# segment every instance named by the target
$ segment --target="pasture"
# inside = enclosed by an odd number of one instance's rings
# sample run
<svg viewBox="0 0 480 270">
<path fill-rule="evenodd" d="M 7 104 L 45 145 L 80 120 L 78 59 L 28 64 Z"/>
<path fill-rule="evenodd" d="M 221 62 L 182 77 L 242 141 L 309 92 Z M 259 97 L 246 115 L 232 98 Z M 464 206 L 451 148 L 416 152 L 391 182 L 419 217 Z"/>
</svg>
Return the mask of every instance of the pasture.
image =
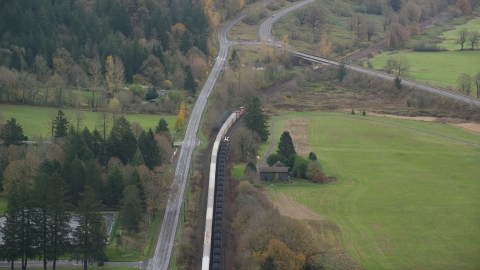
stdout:
<svg viewBox="0 0 480 270">
<path fill-rule="evenodd" d="M 338 177 L 339 181 L 325 185 L 317 185 L 304 182 L 268 187 L 267 194 L 280 193 L 286 195 L 336 224 L 340 229 L 342 245 L 350 257 L 367 269 L 473 269 L 479 267 L 480 237 L 478 233 L 480 221 L 480 203 L 478 196 L 480 189 L 478 178 L 480 171 L 480 147 L 427 133 L 428 132 L 478 143 L 480 135 L 445 124 L 381 118 L 343 115 L 326 117 L 310 115 L 306 132 L 309 145 L 316 154 L 327 175 Z M 298 113 L 296 117 L 308 115 Z M 282 125 L 281 120 L 275 125 Z"/>
<path fill-rule="evenodd" d="M 462 73 L 466 73 L 473 76 L 478 72 L 480 72 L 480 68 L 478 64 L 480 61 L 480 51 L 454 51 L 432 52 L 422 52 L 404 51 L 396 53 L 388 52 L 382 53 L 370 60 L 370 62 L 375 69 L 381 69 L 389 58 L 406 57 L 409 61 L 411 65 L 410 74 L 415 80 L 435 85 L 456 87 L 458 76 Z"/>
<path fill-rule="evenodd" d="M 441 36 L 439 37 L 444 39 L 444 41 L 439 45 L 444 47 L 448 50 L 460 50 L 460 45 L 454 43 L 456 42 L 458 32 L 462 29 L 467 29 L 470 31 L 476 31 L 480 32 L 480 18 L 469 20 L 466 24 L 460 25 L 455 26 L 455 29 L 443 32 Z M 465 49 L 470 49 L 470 48 L 469 44 L 465 44 Z"/>
<path fill-rule="evenodd" d="M 3 119 L 5 121 L 11 118 L 16 118 L 17 122 L 22 126 L 24 133 L 29 139 L 33 139 L 34 136 L 41 136 L 48 139 L 51 135 L 47 124 L 52 113 L 57 114 L 59 108 L 49 107 L 43 107 L 1 104 L 0 109 L 0 115 Z M 132 123 L 137 122 L 145 129 L 151 128 L 154 129 L 158 122 L 162 116 L 166 120 L 172 133 L 175 125 L 176 116 L 155 115 L 135 114 L 127 114 L 123 115 Z M 81 127 L 87 126 L 92 131 L 96 126 L 100 131 L 100 126 L 97 120 L 100 113 L 89 111 L 80 111 L 84 117 Z M 72 124 L 76 125 L 76 110 L 72 109 L 62 109 Z"/>
</svg>

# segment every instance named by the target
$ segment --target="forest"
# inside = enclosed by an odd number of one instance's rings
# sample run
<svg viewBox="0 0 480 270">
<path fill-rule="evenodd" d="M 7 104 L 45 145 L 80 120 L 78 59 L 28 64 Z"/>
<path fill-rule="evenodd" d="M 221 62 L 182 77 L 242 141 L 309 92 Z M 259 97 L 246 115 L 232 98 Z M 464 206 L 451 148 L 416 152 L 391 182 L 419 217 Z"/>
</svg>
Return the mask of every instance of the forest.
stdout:
<svg viewBox="0 0 480 270">
<path fill-rule="evenodd" d="M 240 0 L 216 1 L 208 0 L 204 1 L 188 0 L 177 1 L 165 0 L 160 1 L 146 0 L 81 0 L 58 1 L 50 0 L 28 1 L 0 0 L 0 101 L 14 103 L 49 105 L 67 105 L 77 107 L 101 107 L 111 98 L 135 100 L 136 92 L 124 89 L 124 83 L 132 83 L 167 89 L 187 90 L 190 95 L 195 95 L 197 83 L 205 79 L 212 59 L 216 56 L 215 37 L 214 33 L 222 20 L 235 13 L 251 1 Z M 82 92 L 76 96 L 89 96 L 88 101 L 72 100 L 72 88 Z"/>
<path fill-rule="evenodd" d="M 5 224 L 0 228 L 3 240 L 0 249 L 1 258 L 10 261 L 22 259 L 22 268 L 26 268 L 28 260 L 39 258 L 45 262 L 67 257 L 88 262 L 102 262 L 108 259 L 105 254 L 105 247 L 109 239 L 102 217 L 98 212 L 104 209 L 120 210 L 120 225 L 129 234 L 139 233 L 141 222 L 150 222 L 170 191 L 171 176 L 167 171 L 173 151 L 171 147 L 171 139 L 168 125 L 164 119 L 160 119 L 155 130 L 132 129 L 131 123 L 122 116 L 115 118 L 111 129 L 106 137 L 99 130 L 80 129 L 69 123 L 61 109 L 58 113 L 52 121 L 52 141 L 27 141 L 22 128 L 15 118 L 7 120 L 0 133 L 0 177 L 1 189 L 7 196 L 8 201 Z M 69 225 L 72 213 L 80 225 L 73 230 Z"/>
</svg>

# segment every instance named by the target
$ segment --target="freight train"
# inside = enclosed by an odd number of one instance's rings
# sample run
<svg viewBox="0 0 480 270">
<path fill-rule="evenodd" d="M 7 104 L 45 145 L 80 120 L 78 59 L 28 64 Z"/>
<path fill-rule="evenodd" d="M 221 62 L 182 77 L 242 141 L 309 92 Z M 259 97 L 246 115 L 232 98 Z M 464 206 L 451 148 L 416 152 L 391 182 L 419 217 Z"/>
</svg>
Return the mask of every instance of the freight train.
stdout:
<svg viewBox="0 0 480 270">
<path fill-rule="evenodd" d="M 230 138 L 228 135 L 230 129 L 234 130 L 240 120 L 237 120 L 245 113 L 245 108 L 241 106 L 238 110 L 230 115 L 220 130 L 217 136 L 212 149 L 210 169 L 208 189 L 207 206 L 205 221 L 204 244 L 202 263 L 202 270 L 219 270 L 222 266 L 222 246 L 224 242 L 222 238 L 224 200 L 224 185 L 226 170 L 226 157 L 227 149 Z"/>
</svg>

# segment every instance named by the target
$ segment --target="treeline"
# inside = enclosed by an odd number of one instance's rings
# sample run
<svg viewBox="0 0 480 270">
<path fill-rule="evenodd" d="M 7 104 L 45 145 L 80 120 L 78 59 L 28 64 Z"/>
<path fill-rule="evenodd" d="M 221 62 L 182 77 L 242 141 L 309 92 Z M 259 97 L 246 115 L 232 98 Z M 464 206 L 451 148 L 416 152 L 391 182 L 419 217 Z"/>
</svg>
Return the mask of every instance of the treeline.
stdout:
<svg viewBox="0 0 480 270">
<path fill-rule="evenodd" d="M 22 258 L 26 267 L 28 259 L 41 258 L 46 261 L 56 260 L 60 256 L 70 256 L 78 260 L 103 261 L 107 259 L 104 254 L 107 237 L 102 217 L 97 213 L 104 207 L 120 209 L 120 224 L 129 233 L 138 233 L 143 218 L 147 215 L 150 222 L 169 191 L 167 167 L 172 153 L 168 124 L 161 118 L 155 131 L 139 129 L 135 134 L 130 123 L 122 116 L 116 118 L 107 139 L 96 129 L 91 132 L 86 127 L 82 130 L 69 123 L 60 109 L 57 116 L 52 120 L 52 142 L 40 141 L 26 145 L 23 130 L 14 118 L 7 121 L 0 132 L 0 178 L 1 188 L 8 196 L 8 205 L 5 224 L 1 229 L 3 236 L 0 255 L 8 261 Z M 79 226 L 72 231 L 68 225 L 71 216 L 65 213 L 67 209 L 74 210 Z"/>
<path fill-rule="evenodd" d="M 211 59 L 217 54 L 212 34 L 219 26 L 222 17 L 233 15 L 250 1 L 239 0 L 223 1 L 198 1 L 186 0 L 178 1 L 128 0 L 122 1 L 118 0 L 96 1 L 83 0 L 55 1 L 51 0 L 27 1 L 0 0 L 0 102 L 5 102 L 48 105 L 48 104 L 90 107 L 94 108 L 104 106 L 113 97 L 131 103 L 137 98 L 141 99 L 146 96 L 139 91 L 124 91 L 124 82 L 151 86 L 159 88 L 186 90 L 190 95 L 194 95 L 197 89 L 197 82 L 203 80 L 207 75 Z M 89 94 L 72 93 L 72 89 L 91 91 Z M 156 98 L 154 90 L 148 98 Z M 78 96 L 87 96 L 81 102 Z"/>
</svg>

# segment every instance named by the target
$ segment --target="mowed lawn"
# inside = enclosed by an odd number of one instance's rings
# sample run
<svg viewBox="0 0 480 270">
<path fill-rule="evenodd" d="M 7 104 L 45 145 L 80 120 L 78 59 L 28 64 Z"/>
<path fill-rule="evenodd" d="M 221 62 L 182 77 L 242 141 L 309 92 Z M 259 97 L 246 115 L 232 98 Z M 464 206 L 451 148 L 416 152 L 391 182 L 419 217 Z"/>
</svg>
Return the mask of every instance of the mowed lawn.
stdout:
<svg viewBox="0 0 480 270">
<path fill-rule="evenodd" d="M 335 223 L 340 227 L 343 247 L 353 259 L 367 269 L 478 269 L 480 265 L 480 184 L 480 147 L 466 144 L 424 133 L 383 124 L 340 117 L 311 117 L 308 129 L 308 141 L 328 175 L 336 176 L 340 181 L 326 185 L 302 183 L 270 187 L 268 192 L 282 192 Z M 433 133 L 441 133 L 443 126 L 449 136 L 455 136 L 451 129 L 456 129 L 459 138 L 472 138 L 475 134 L 449 125 L 435 125 Z M 432 123 L 424 123 L 422 130 L 428 131 Z M 422 122 L 416 122 L 414 126 L 418 129 Z"/>
<path fill-rule="evenodd" d="M 16 118 L 17 122 L 22 126 L 25 135 L 31 139 L 35 136 L 41 136 L 48 139 L 51 135 L 47 126 L 51 113 L 57 113 L 59 108 L 47 107 L 42 107 L 18 105 L 10 105 L 0 104 L 0 115 L 2 115 L 5 121 L 11 118 Z M 154 129 L 158 122 L 163 116 L 169 125 L 170 131 L 173 132 L 176 116 L 151 115 L 141 114 L 125 114 L 124 116 L 132 123 L 137 122 L 146 130 L 150 128 Z M 91 131 L 96 127 L 100 130 L 98 120 L 99 113 L 90 111 L 82 111 L 84 118 L 82 125 L 82 127 L 87 126 Z M 72 109 L 62 109 L 71 122 L 73 122 L 76 126 L 76 111 Z"/>
<path fill-rule="evenodd" d="M 405 51 L 397 53 L 386 52 L 379 55 L 370 60 L 371 63 L 375 69 L 382 69 L 386 62 L 389 58 L 406 57 L 411 64 L 410 73 L 415 80 L 431 84 L 443 86 L 449 85 L 453 87 L 457 86 L 457 79 L 461 73 L 466 73 L 473 77 L 478 72 L 480 72 L 480 50 L 475 51 L 454 51 L 432 52 L 421 52 Z"/>
</svg>

